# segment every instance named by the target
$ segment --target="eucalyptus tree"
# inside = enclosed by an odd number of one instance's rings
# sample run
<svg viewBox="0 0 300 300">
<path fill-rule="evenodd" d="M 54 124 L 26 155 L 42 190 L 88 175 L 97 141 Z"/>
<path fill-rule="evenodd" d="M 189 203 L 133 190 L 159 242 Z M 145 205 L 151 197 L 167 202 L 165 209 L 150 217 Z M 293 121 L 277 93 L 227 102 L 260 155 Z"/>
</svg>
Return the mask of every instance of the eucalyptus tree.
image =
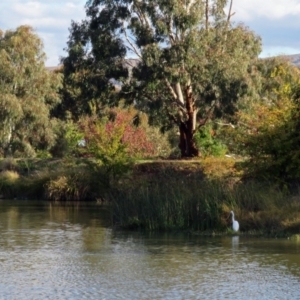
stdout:
<svg viewBox="0 0 300 300">
<path fill-rule="evenodd" d="M 60 100 L 58 93 L 58 89 L 60 86 L 60 76 L 47 70 L 45 66 L 45 56 L 41 39 L 36 35 L 31 27 L 27 26 L 21 26 L 14 30 L 0 31 L 0 61 L 1 65 L 0 72 L 0 146 L 3 155 L 20 153 L 18 155 L 35 155 L 37 150 L 46 150 L 54 141 L 55 137 L 52 130 L 50 115 L 51 110 Z"/>
<path fill-rule="evenodd" d="M 236 25 L 231 22 L 233 3 L 226 0 L 90 0 L 86 4 L 87 19 L 81 24 L 93 30 L 104 29 L 110 35 L 103 35 L 98 31 L 97 43 L 91 43 L 92 50 L 88 53 L 104 52 L 109 58 L 109 53 L 104 51 L 110 49 L 110 42 L 112 37 L 118 41 L 118 49 L 127 50 L 122 56 L 137 58 L 139 64 L 133 67 L 130 81 L 124 81 L 120 95 L 135 104 L 137 108 L 143 110 L 149 114 L 152 123 L 160 123 L 165 129 L 171 124 L 178 126 L 180 134 L 180 141 L 179 145 L 182 157 L 198 156 L 199 152 L 195 145 L 193 137 L 197 129 L 209 120 L 234 111 L 235 103 L 247 89 L 247 70 L 252 61 L 256 59 L 261 49 L 260 38 L 247 28 L 240 24 Z M 107 64 L 102 68 L 107 71 Z"/>
<path fill-rule="evenodd" d="M 122 79 L 127 77 L 128 72 L 123 63 L 126 52 L 126 49 L 121 40 L 115 32 L 121 25 L 117 20 L 113 20 L 113 12 L 101 13 L 101 17 L 96 17 L 92 19 L 88 19 L 78 23 L 73 21 L 69 29 L 70 33 L 66 48 L 67 56 L 62 58 L 63 70 L 63 77 L 62 102 L 58 107 L 55 114 L 60 117 L 64 117 L 71 114 L 71 117 L 76 120 L 81 116 L 87 114 L 100 114 L 105 105 L 109 105 L 116 96 L 114 78 L 119 79 L 120 83 Z"/>
</svg>

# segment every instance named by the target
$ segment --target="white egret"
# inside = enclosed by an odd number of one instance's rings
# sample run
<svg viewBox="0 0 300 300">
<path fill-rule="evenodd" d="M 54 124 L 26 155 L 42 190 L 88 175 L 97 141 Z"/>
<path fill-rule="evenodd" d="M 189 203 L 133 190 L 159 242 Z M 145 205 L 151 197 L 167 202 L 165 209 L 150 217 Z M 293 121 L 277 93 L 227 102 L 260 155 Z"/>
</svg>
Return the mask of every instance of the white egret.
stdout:
<svg viewBox="0 0 300 300">
<path fill-rule="evenodd" d="M 232 210 L 230 213 L 232 216 L 232 227 L 233 231 L 237 232 L 239 229 L 239 222 L 234 219 L 234 213 Z"/>
</svg>

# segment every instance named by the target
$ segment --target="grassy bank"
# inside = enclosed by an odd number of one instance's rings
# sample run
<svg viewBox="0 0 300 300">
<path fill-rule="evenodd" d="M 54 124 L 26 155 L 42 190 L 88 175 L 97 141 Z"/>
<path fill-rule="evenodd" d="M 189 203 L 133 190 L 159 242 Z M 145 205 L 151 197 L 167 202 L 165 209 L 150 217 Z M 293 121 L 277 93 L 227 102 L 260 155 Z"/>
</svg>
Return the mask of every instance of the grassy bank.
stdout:
<svg viewBox="0 0 300 300">
<path fill-rule="evenodd" d="M 103 194 L 106 189 L 106 178 L 101 169 L 97 170 L 93 169 L 89 164 L 87 160 L 81 159 L 22 159 L 18 160 L 10 159 L 5 159 L 0 162 L 0 195 L 2 199 L 32 199 L 62 201 L 91 201 L 96 200 L 98 196 Z"/>
<path fill-rule="evenodd" d="M 234 210 L 237 219 L 240 223 L 241 232 L 248 233 L 254 232 L 270 235 L 285 235 L 291 233 L 300 233 L 300 201 L 299 192 L 290 193 L 285 189 L 269 182 L 257 182 L 253 180 L 245 182 L 240 180 L 241 174 L 235 168 L 235 161 L 229 158 L 218 160 L 211 158 L 197 161 L 153 161 L 136 163 L 124 176 L 107 179 L 107 171 L 100 168 L 94 169 L 89 162 L 83 159 L 73 160 L 3 160 L 0 164 L 0 193 L 2 198 L 33 199 L 38 199 L 59 201 L 70 200 L 105 200 L 111 203 L 113 226 L 120 228 L 154 230 L 191 230 L 199 232 L 215 232 L 230 233 L 231 221 L 229 217 L 230 210 Z"/>
</svg>

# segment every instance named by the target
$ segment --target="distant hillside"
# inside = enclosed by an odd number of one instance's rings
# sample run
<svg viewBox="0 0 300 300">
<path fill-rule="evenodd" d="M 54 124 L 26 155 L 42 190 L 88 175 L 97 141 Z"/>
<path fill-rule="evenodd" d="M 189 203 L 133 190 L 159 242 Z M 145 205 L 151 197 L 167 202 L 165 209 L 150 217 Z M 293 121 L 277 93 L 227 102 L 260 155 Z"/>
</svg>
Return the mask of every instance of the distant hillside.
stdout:
<svg viewBox="0 0 300 300">
<path fill-rule="evenodd" d="M 291 63 L 298 67 L 300 67 L 300 54 L 296 54 L 292 55 L 285 55 L 285 57 L 291 61 Z"/>
<path fill-rule="evenodd" d="M 293 54 L 291 55 L 280 55 L 280 56 L 285 58 L 289 60 L 292 64 L 299 68 L 300 68 L 300 54 Z"/>
<path fill-rule="evenodd" d="M 58 71 L 62 68 L 62 65 L 57 65 L 59 66 L 46 67 L 47 70 L 51 72 Z"/>
</svg>

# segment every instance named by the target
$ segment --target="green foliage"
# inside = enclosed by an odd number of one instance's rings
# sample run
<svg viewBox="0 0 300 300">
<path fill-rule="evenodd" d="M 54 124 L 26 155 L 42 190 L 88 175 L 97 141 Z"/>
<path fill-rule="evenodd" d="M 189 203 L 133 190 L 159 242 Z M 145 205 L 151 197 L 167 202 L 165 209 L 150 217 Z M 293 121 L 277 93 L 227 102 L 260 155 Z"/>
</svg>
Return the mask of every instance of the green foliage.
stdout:
<svg viewBox="0 0 300 300">
<path fill-rule="evenodd" d="M 42 42 L 30 26 L 20 26 L 14 31 L 8 30 L 0 35 L 0 60 L 1 64 L 0 75 L 0 141 L 1 143 L 0 150 L 4 156 L 10 155 L 31 157 L 36 155 L 36 149 L 47 150 L 54 142 L 55 138 L 50 117 L 50 112 L 60 100 L 57 92 L 60 85 L 61 79 L 59 75 L 48 71 L 44 66 L 45 58 Z"/>
<path fill-rule="evenodd" d="M 109 16 L 104 9 L 100 16 L 90 21 L 85 20 L 78 23 L 72 21 L 69 38 L 66 50 L 68 55 L 62 59 L 63 67 L 62 71 L 64 76 L 62 94 L 62 104 L 56 108 L 55 114 L 57 117 L 64 118 L 67 111 L 71 113 L 73 119 L 77 120 L 83 115 L 101 114 L 104 106 L 114 104 L 116 97 L 115 88 L 111 81 L 114 77 L 120 83 L 127 78 L 128 72 L 123 63 L 126 51 L 117 34 L 113 33 L 114 27 L 114 12 Z M 96 10 L 90 13 L 97 13 Z"/>
<path fill-rule="evenodd" d="M 299 69 L 291 65 L 287 61 L 280 59 L 272 59 L 262 61 L 259 66 L 263 75 L 264 75 L 261 90 L 261 98 L 248 104 L 248 106 L 238 112 L 236 122 L 236 126 L 228 128 L 234 145 L 235 150 L 242 154 L 249 156 L 250 160 L 245 165 L 249 176 L 269 177 L 281 181 L 292 181 L 300 179 L 300 174 L 299 170 L 300 164 L 300 152 L 298 151 L 299 139 L 299 105 L 297 95 L 297 90 L 300 85 L 300 74 Z"/>
<path fill-rule="evenodd" d="M 227 2 L 218 0 L 210 1 L 147 1 L 89 0 L 86 6 L 86 19 L 80 24 L 73 23 L 68 44 L 68 57 L 64 58 L 65 79 L 68 84 L 66 101 L 73 102 L 74 115 L 80 115 L 82 111 L 90 113 L 92 111 L 81 107 L 81 112 L 76 107 L 77 103 L 94 108 L 97 114 L 103 108 L 103 104 L 110 104 L 120 96 L 148 114 L 150 123 L 161 126 L 165 129 L 170 128 L 175 124 L 180 130 L 180 147 L 182 156 L 197 156 L 198 152 L 193 141 L 193 136 L 198 125 L 203 125 L 208 119 L 225 114 L 232 114 L 236 108 L 236 102 L 248 89 L 248 67 L 260 52 L 260 39 L 247 28 L 241 25 L 235 26 L 230 22 L 231 12 L 226 16 L 223 11 Z M 114 78 L 120 82 L 120 93 L 103 96 L 104 87 L 108 87 L 108 78 Z M 131 75 L 128 81 L 121 67 L 125 64 L 124 57 L 133 53 L 137 59 L 127 61 Z M 75 98 L 84 99 L 75 103 Z"/>
<path fill-rule="evenodd" d="M 53 157 L 63 157 L 80 156 L 80 149 L 83 145 L 79 144 L 84 140 L 84 135 L 77 126 L 79 125 L 70 120 L 65 122 L 63 121 L 57 120 L 56 124 L 54 128 L 57 138 L 56 137 L 56 142 L 53 146 L 50 151 Z"/>
<path fill-rule="evenodd" d="M 36 153 L 36 157 L 42 159 L 47 159 L 52 157 L 51 153 L 47 150 L 37 150 Z"/>
<path fill-rule="evenodd" d="M 216 131 L 214 130 L 210 124 L 207 125 L 202 127 L 196 132 L 196 133 L 194 137 L 197 145 L 201 152 L 203 156 L 223 156 L 226 154 L 227 150 L 226 146 L 220 141 L 216 135 Z"/>
</svg>

